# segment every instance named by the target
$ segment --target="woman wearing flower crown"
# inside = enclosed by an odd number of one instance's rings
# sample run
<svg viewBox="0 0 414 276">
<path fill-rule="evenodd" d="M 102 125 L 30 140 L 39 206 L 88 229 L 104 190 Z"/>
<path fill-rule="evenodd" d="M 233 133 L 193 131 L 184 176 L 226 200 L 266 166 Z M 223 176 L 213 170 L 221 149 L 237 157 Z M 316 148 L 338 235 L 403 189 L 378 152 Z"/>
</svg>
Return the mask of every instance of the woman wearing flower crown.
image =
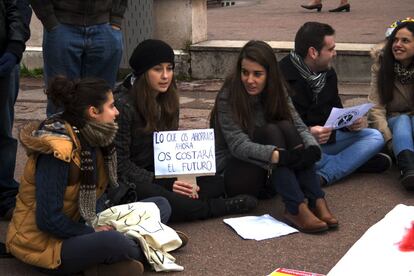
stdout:
<svg viewBox="0 0 414 276">
<path fill-rule="evenodd" d="M 369 98 L 375 105 L 368 114 L 371 127 L 377 128 L 382 134 L 387 144 L 387 148 L 394 153 L 401 173 L 400 182 L 408 189 L 414 189 L 414 106 L 414 19 L 407 18 L 393 23 L 387 31 L 392 30 L 383 49 L 377 49 L 373 51 L 372 55 L 375 61 L 372 67 L 371 91 Z"/>
</svg>

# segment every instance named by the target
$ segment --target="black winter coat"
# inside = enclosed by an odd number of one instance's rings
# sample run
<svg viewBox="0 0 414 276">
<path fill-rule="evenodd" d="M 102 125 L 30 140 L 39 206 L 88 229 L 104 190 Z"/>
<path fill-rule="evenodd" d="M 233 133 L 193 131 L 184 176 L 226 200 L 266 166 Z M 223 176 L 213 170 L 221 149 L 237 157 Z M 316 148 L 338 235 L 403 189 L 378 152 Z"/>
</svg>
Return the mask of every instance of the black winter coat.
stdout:
<svg viewBox="0 0 414 276">
<path fill-rule="evenodd" d="M 29 39 L 30 35 L 29 25 L 31 14 L 31 12 L 27 10 L 30 9 L 26 2 L 21 0 L 19 0 L 23 2 L 21 3 L 22 10 L 19 10 L 16 0 L 0 0 L 0 57 L 4 52 L 8 52 L 12 53 L 18 57 L 19 62 L 25 49 L 25 42 Z"/>
<path fill-rule="evenodd" d="M 311 87 L 301 75 L 292 62 L 289 55 L 281 60 L 279 64 L 281 70 L 290 87 L 292 95 L 291 96 L 294 106 L 305 124 L 309 127 L 318 125 L 323 126 L 328 118 L 333 107 L 339 108 L 343 107 L 341 100 L 338 93 L 337 78 L 337 74 L 333 68 L 327 72 L 326 83 L 321 92 L 315 97 Z M 335 142 L 335 132 L 333 131 L 329 140 L 328 143 L 332 143 Z"/>
</svg>

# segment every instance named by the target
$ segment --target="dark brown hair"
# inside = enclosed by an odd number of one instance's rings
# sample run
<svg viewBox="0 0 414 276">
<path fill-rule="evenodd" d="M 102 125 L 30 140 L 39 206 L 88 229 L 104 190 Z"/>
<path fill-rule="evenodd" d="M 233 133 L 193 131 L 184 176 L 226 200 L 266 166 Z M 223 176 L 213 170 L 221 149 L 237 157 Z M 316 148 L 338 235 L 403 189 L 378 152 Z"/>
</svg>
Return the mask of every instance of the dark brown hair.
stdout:
<svg viewBox="0 0 414 276">
<path fill-rule="evenodd" d="M 148 70 L 136 80 L 130 90 L 132 100 L 137 110 L 146 125 L 142 130 L 146 133 L 150 133 L 155 131 L 172 130 L 178 129 L 179 98 L 178 97 L 176 83 L 174 77 L 167 91 L 162 93 L 156 93 L 149 83 L 147 75 Z"/>
<path fill-rule="evenodd" d="M 383 51 L 382 55 L 380 55 L 380 66 L 377 79 L 378 95 L 379 93 L 380 102 L 385 105 L 393 100 L 393 89 L 394 83 L 396 76 L 394 70 L 394 64 L 396 61 L 392 52 L 392 48 L 395 37 L 397 32 L 403 28 L 407 28 L 414 36 L 414 22 L 404 22 L 397 26 L 389 37 Z"/>
<path fill-rule="evenodd" d="M 91 106 L 93 106 L 101 112 L 103 106 L 108 99 L 108 95 L 111 90 L 111 88 L 104 79 L 86 78 L 79 80 L 75 80 L 73 81 L 63 76 L 57 76 L 51 80 L 46 91 L 48 97 L 56 106 L 60 106 L 64 108 L 64 112 L 73 116 L 80 117 L 83 119 L 87 119 L 86 114 L 87 109 Z"/>
<path fill-rule="evenodd" d="M 241 66 L 243 58 L 257 63 L 264 67 L 267 73 L 266 84 L 261 95 L 261 100 L 264 107 L 265 120 L 269 122 L 283 120 L 291 120 L 291 113 L 288 105 L 286 84 L 279 68 L 278 63 L 272 48 L 266 42 L 251 40 L 242 49 L 238 57 L 234 73 L 227 78 L 223 86 L 229 90 L 229 102 L 235 120 L 244 131 L 251 133 L 253 125 L 251 121 L 253 112 L 249 103 L 249 95 L 245 89 L 241 79 Z M 217 96 L 215 105 L 211 113 L 210 122 L 211 126 L 214 126 L 217 109 Z"/>
<path fill-rule="evenodd" d="M 324 23 L 316 22 L 306 22 L 303 26 L 302 25 L 296 34 L 295 39 L 295 52 L 303 58 L 307 57 L 308 49 L 311 47 L 315 48 L 319 53 L 324 45 L 325 36 L 330 36 L 335 34 L 335 30 L 329 25 Z"/>
</svg>

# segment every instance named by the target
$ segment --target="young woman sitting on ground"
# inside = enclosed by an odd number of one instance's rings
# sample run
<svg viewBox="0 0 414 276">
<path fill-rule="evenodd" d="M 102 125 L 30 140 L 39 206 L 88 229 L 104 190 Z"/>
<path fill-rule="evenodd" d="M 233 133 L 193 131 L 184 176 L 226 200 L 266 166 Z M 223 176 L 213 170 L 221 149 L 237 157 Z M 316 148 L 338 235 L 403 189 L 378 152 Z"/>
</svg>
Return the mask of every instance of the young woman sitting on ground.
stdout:
<svg viewBox="0 0 414 276">
<path fill-rule="evenodd" d="M 271 47 L 263 41 L 250 41 L 242 49 L 238 58 L 234 73 L 228 77 L 218 94 L 211 116 L 211 125 L 215 128 L 216 140 L 216 154 L 217 172 L 224 175 L 227 195 L 249 194 L 258 197 L 271 197 L 277 193 L 281 195 L 286 207 L 284 215 L 285 219 L 303 232 L 309 233 L 322 232 L 338 226 L 338 222 L 331 213 L 328 208 L 314 168 L 314 163 L 321 158 L 321 150 L 318 144 L 298 115 L 287 93 L 287 89 L 281 73 L 275 56 Z"/>
<path fill-rule="evenodd" d="M 371 54 L 374 58 L 374 63 L 372 69 L 371 91 L 369 96 L 369 100 L 376 105 L 369 111 L 368 118 L 371 127 L 378 129 L 382 134 L 386 143 L 388 150 L 394 153 L 398 167 L 401 172 L 400 181 L 404 187 L 411 190 L 414 189 L 414 99 L 414 19 L 408 18 L 404 20 L 395 22 L 396 27 L 388 38 L 384 48 L 377 49 Z"/>
<path fill-rule="evenodd" d="M 64 107 L 64 112 L 53 116 L 40 123 L 29 124 L 20 132 L 20 139 L 28 154 L 28 159 L 21 182 L 14 213 L 7 232 L 6 245 L 9 252 L 25 263 L 41 268 L 43 272 L 64 275 L 83 272 L 87 275 L 137 275 L 143 272 L 144 255 L 139 245 L 133 240 L 116 231 L 108 225 L 93 228 L 92 223 L 99 211 L 104 209 L 105 194 L 107 183 L 112 188 L 117 187 L 116 170 L 116 156 L 113 140 L 117 131 L 117 125 L 114 121 L 119 112 L 115 107 L 111 89 L 104 80 L 90 79 L 71 81 L 63 77 L 56 77 L 47 89 L 47 95 L 56 105 Z M 145 200 L 156 203 L 160 210 L 161 222 L 167 222 L 171 211 L 168 201 L 160 197 Z"/>
</svg>

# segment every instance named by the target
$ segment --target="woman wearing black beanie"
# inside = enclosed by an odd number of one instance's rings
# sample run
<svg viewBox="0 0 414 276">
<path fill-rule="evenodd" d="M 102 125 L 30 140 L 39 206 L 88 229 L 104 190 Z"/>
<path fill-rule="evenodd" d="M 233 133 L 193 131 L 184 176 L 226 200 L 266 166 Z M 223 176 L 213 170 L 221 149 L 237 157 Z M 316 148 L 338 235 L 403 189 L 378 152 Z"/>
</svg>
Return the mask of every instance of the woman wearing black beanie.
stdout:
<svg viewBox="0 0 414 276">
<path fill-rule="evenodd" d="M 154 179 L 154 165 L 153 132 L 177 130 L 179 122 L 179 101 L 176 84 L 174 78 L 174 52 L 168 44 L 159 40 L 150 39 L 142 42 L 137 46 L 130 58 L 129 62 L 133 71 L 116 90 L 115 103 L 120 112 L 118 119 L 119 128 L 115 141 L 118 157 L 118 175 L 123 192 L 115 197 L 121 202 L 114 202 L 118 204 L 137 200 L 153 195 L 164 196 L 170 202 L 172 209 L 171 221 L 186 221 L 248 212 L 257 206 L 257 200 L 253 197 L 244 194 L 233 198 L 224 198 L 224 183 L 221 176 L 205 176 L 197 178 L 198 191 L 194 196 L 192 192 L 192 185 L 174 178 L 160 179 Z"/>
</svg>

